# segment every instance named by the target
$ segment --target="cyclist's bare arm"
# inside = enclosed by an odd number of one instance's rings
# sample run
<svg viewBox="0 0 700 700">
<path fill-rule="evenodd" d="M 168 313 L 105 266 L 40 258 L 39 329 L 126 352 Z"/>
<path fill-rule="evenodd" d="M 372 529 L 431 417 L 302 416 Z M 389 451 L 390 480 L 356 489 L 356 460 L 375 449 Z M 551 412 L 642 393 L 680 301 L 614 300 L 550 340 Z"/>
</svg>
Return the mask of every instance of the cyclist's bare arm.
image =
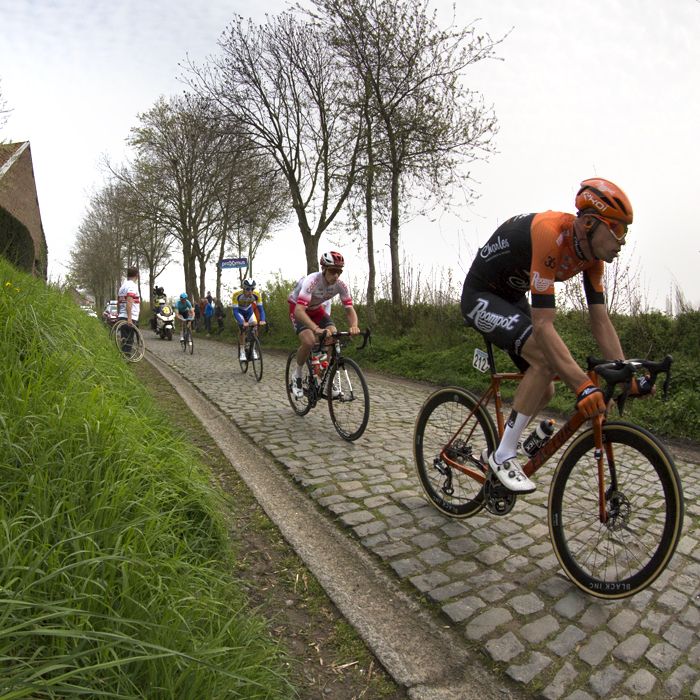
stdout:
<svg viewBox="0 0 700 700">
<path fill-rule="evenodd" d="M 533 337 L 538 347 L 553 370 L 574 394 L 580 386 L 590 379 L 573 358 L 569 350 L 553 326 L 556 313 L 556 308 L 532 308 Z"/>
<path fill-rule="evenodd" d="M 360 330 L 358 326 L 358 318 L 353 306 L 347 306 L 346 309 L 347 318 L 349 325 L 349 331 L 352 336 L 360 334 Z"/>
<path fill-rule="evenodd" d="M 589 313 L 591 321 L 591 330 L 600 350 L 602 357 L 613 359 L 625 359 L 617 334 L 607 313 L 605 305 L 601 304 L 593 304 L 589 306 Z"/>
</svg>

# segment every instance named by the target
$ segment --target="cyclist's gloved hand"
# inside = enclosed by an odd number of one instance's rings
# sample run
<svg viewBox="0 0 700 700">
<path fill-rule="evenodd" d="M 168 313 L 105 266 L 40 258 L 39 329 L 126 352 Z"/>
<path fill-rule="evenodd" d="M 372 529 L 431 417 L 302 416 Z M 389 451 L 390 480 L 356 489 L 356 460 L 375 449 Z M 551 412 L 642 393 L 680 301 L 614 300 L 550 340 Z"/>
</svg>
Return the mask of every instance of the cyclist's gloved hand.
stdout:
<svg viewBox="0 0 700 700">
<path fill-rule="evenodd" d="M 654 386 L 649 375 L 645 375 L 644 377 L 638 378 L 634 378 L 629 396 L 643 396 L 651 394 L 653 392 Z"/>
<path fill-rule="evenodd" d="M 606 407 L 602 390 L 596 386 L 589 378 L 577 390 L 576 409 L 582 413 L 587 418 L 606 412 Z"/>
</svg>

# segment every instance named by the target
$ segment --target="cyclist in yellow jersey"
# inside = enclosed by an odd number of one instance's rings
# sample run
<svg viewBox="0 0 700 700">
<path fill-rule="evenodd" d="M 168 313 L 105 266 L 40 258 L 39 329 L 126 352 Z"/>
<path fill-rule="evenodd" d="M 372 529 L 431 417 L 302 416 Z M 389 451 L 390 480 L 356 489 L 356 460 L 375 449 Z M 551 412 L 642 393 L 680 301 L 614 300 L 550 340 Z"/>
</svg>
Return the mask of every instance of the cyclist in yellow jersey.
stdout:
<svg viewBox="0 0 700 700">
<path fill-rule="evenodd" d="M 245 333 L 248 326 L 257 324 L 266 325 L 265 315 L 261 293 L 255 290 L 256 282 L 245 279 L 242 284 L 242 289 L 235 292 L 232 297 L 232 303 L 233 315 L 239 326 L 240 359 L 245 361 Z M 257 352 L 254 348 L 254 359 L 257 359 Z"/>
</svg>

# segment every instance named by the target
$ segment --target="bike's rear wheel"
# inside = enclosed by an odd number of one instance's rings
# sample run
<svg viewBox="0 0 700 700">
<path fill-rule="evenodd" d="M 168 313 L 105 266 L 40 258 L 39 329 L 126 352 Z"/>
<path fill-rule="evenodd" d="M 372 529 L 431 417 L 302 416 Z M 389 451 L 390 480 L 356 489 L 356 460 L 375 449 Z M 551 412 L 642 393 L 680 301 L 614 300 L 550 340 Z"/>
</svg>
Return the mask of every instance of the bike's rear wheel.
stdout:
<svg viewBox="0 0 700 700">
<path fill-rule="evenodd" d="M 593 430 L 585 431 L 571 443 L 556 469 L 551 486 L 549 500 L 549 527 L 555 553 L 566 574 L 581 589 L 599 598 L 616 599 L 634 595 L 650 585 L 666 568 L 681 537 L 684 507 L 681 481 L 672 458 L 652 434 L 636 425 L 620 422 L 603 424 L 607 522 L 601 524 L 599 514 L 598 475 Z"/>
<path fill-rule="evenodd" d="M 257 337 L 253 337 L 249 347 L 250 357 L 253 367 L 253 371 L 256 379 L 260 383 L 263 373 L 263 361 L 261 348 L 259 340 Z"/>
<path fill-rule="evenodd" d="M 331 419 L 336 430 L 341 437 L 348 441 L 353 441 L 359 438 L 364 432 L 368 424 L 370 409 L 370 398 L 367 384 L 363 374 L 357 363 L 348 358 L 340 357 L 330 370 L 327 387 L 329 408 Z"/>
<path fill-rule="evenodd" d="M 295 397 L 292 391 L 292 383 L 296 366 L 296 358 L 297 352 L 296 350 L 289 354 L 285 372 L 285 384 L 290 404 L 297 415 L 304 416 L 316 405 L 316 395 L 315 380 L 310 360 L 309 362 L 308 358 L 302 371 L 302 380 L 303 396 L 300 398 Z"/>
<path fill-rule="evenodd" d="M 248 354 L 246 350 L 245 343 L 245 337 L 244 339 L 244 343 L 242 346 L 239 338 L 238 343 L 238 356 L 240 368 L 243 373 L 246 373 L 248 368 Z M 243 355 L 241 354 L 241 350 L 243 350 Z"/>
<path fill-rule="evenodd" d="M 486 409 L 478 406 L 479 399 L 469 391 L 455 387 L 448 387 L 436 391 L 426 400 L 419 413 L 414 432 L 414 458 L 419 479 L 426 495 L 433 505 L 447 515 L 457 518 L 471 517 L 484 507 L 481 483 L 458 468 L 455 464 L 486 474 L 488 466 L 480 460 L 482 452 L 491 453 L 497 446 L 497 429 L 491 416 Z M 449 465 L 445 457 L 454 463 Z"/>
</svg>

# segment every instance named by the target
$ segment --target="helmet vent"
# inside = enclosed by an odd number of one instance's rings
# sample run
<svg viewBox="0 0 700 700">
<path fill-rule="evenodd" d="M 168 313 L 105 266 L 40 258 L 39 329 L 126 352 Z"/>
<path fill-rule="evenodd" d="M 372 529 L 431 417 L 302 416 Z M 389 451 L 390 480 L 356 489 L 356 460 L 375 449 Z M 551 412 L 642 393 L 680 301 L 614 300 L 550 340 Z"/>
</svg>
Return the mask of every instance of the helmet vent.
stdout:
<svg viewBox="0 0 700 700">
<path fill-rule="evenodd" d="M 624 215 L 628 215 L 629 213 L 622 200 L 616 197 L 615 201 L 620 209 L 626 214 Z"/>
</svg>

